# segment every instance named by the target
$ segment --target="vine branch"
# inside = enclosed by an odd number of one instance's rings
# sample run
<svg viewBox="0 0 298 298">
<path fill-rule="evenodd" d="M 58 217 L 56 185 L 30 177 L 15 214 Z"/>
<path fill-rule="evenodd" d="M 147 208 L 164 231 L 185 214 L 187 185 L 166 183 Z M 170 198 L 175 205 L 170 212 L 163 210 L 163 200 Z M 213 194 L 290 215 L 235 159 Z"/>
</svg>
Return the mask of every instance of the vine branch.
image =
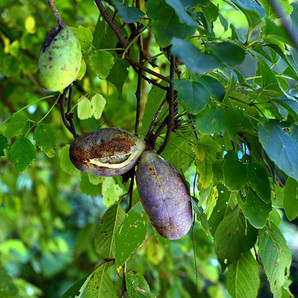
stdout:
<svg viewBox="0 0 298 298">
<path fill-rule="evenodd" d="M 165 139 L 162 145 L 157 152 L 159 155 L 163 152 L 167 145 L 170 139 L 171 133 L 173 129 L 174 125 L 174 100 L 175 92 L 173 83 L 171 82 L 170 85 L 170 89 L 168 92 L 167 101 L 168 99 L 169 108 L 169 112 L 167 126 L 167 131 Z M 175 71 L 175 58 L 172 54 L 170 57 L 170 62 L 171 66 L 170 71 L 170 79 L 171 81 L 174 79 Z"/>
<path fill-rule="evenodd" d="M 54 0 L 50 0 L 48 1 L 48 5 L 49 5 L 51 9 L 54 14 L 57 21 L 60 26 L 64 26 L 64 23 L 60 14 L 59 13 L 59 12 L 56 7 L 54 2 L 56 1 Z"/>
</svg>

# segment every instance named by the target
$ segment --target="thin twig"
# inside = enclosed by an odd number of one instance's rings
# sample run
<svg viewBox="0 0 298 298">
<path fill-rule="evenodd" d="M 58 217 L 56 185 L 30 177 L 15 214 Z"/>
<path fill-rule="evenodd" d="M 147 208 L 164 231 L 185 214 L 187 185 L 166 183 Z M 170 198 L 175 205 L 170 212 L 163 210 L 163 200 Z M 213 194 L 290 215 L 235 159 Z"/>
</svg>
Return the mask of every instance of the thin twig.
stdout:
<svg viewBox="0 0 298 298">
<path fill-rule="evenodd" d="M 103 5 L 101 0 L 95 0 L 95 2 L 97 6 L 103 17 L 108 24 L 114 32 L 118 39 L 120 43 L 123 48 L 126 48 L 128 44 L 124 37 L 123 36 L 120 31 L 110 17 L 106 11 Z"/>
<path fill-rule="evenodd" d="M 167 101 L 166 98 L 165 98 L 160 105 L 154 116 L 152 121 L 149 127 L 148 131 L 146 135 L 146 138 L 150 135 L 157 124 L 157 120 L 161 112 Z"/>
<path fill-rule="evenodd" d="M 61 16 L 58 11 L 56 7 L 54 2 L 56 1 L 54 0 L 49 0 L 48 3 L 48 4 L 53 12 L 57 21 L 60 26 L 64 26 L 64 23 Z"/>
<path fill-rule="evenodd" d="M 291 24 L 288 19 L 282 8 L 276 0 L 269 0 L 274 10 L 280 18 L 284 28 L 287 32 L 295 47 L 298 49 L 298 37 L 297 33 L 292 30 L 291 25 Z"/>
<path fill-rule="evenodd" d="M 161 154 L 163 152 L 167 145 L 170 139 L 171 133 L 173 129 L 174 125 L 174 100 L 175 92 L 173 83 L 170 83 L 170 89 L 167 96 L 169 107 L 169 111 L 167 127 L 167 131 L 165 139 L 162 145 L 157 152 L 159 154 Z M 170 78 L 171 82 L 174 78 L 175 72 L 175 58 L 172 54 L 170 60 L 171 65 L 170 74 Z"/>
</svg>

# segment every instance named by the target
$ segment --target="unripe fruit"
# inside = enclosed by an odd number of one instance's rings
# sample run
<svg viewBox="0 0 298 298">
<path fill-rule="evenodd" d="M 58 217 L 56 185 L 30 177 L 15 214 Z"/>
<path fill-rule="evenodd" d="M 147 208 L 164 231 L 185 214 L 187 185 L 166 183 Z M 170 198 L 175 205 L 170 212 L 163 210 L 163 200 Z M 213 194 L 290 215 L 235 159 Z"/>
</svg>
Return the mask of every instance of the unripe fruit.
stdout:
<svg viewBox="0 0 298 298">
<path fill-rule="evenodd" d="M 156 151 L 148 150 L 143 152 L 136 172 L 137 186 L 142 204 L 152 224 L 159 233 L 159 234 L 168 239 L 178 239 L 184 236 L 190 229 L 192 222 L 192 211 L 190 197 L 186 186 L 182 178 L 175 168 L 157 154 Z"/>
<path fill-rule="evenodd" d="M 58 91 L 63 89 L 70 85 L 75 80 L 80 69 L 82 56 L 80 44 L 74 32 L 67 26 L 56 25 L 51 31 L 46 38 L 41 49 L 38 61 L 38 74 L 41 85 L 50 91 Z"/>
<path fill-rule="evenodd" d="M 70 159 L 75 166 L 80 170 L 84 172 L 100 176 L 106 176 L 110 177 L 124 174 L 133 167 L 140 156 L 145 149 L 145 142 L 129 132 L 116 128 L 103 128 L 95 131 L 86 133 L 76 138 L 70 147 Z"/>
</svg>

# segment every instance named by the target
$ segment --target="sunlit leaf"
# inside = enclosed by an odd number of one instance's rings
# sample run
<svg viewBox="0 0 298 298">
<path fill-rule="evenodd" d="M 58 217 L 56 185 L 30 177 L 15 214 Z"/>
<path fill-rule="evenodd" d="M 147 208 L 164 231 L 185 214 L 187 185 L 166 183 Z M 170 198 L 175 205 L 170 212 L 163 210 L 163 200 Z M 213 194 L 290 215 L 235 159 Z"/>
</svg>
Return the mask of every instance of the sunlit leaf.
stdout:
<svg viewBox="0 0 298 298">
<path fill-rule="evenodd" d="M 93 112 L 94 112 L 92 109 L 91 103 L 89 99 L 83 96 L 79 100 L 77 109 L 78 115 L 78 117 L 83 120 L 86 119 L 90 118 L 93 116 Z"/>
<path fill-rule="evenodd" d="M 9 138 L 22 135 L 26 133 L 28 130 L 30 126 L 30 124 L 29 120 L 26 116 L 19 113 L 15 114 L 13 114 L 10 119 L 10 121 L 6 127 L 4 134 L 5 137 Z"/>
<path fill-rule="evenodd" d="M 80 43 L 82 51 L 85 52 L 89 50 L 92 44 L 93 36 L 91 31 L 89 27 L 85 27 L 81 25 L 80 24 L 77 28 L 73 27 L 71 27 L 72 31 L 74 32 L 78 39 Z"/>
<path fill-rule="evenodd" d="M 97 50 L 92 53 L 89 58 L 90 64 L 92 68 L 100 79 L 106 79 L 109 74 L 115 62 L 114 63 L 114 58 L 112 54 L 110 52 L 106 51 L 99 51 Z"/>
<path fill-rule="evenodd" d="M 96 93 L 91 99 L 91 103 L 93 110 L 93 112 L 95 119 L 100 119 L 104 108 L 106 103 L 106 101 L 104 97 L 100 94 Z"/>
<path fill-rule="evenodd" d="M 56 137 L 56 132 L 52 126 L 48 124 L 41 124 L 36 127 L 36 128 L 34 132 L 34 140 L 35 140 L 38 147 L 46 153 L 48 157 L 52 157 L 55 155 Z"/>
<path fill-rule="evenodd" d="M 11 157 L 14 163 L 15 167 L 18 172 L 23 172 L 28 166 L 36 156 L 36 151 L 35 147 L 31 142 L 30 140 L 24 137 L 20 137 L 22 138 L 17 139 L 12 146 L 9 151 Z"/>
</svg>

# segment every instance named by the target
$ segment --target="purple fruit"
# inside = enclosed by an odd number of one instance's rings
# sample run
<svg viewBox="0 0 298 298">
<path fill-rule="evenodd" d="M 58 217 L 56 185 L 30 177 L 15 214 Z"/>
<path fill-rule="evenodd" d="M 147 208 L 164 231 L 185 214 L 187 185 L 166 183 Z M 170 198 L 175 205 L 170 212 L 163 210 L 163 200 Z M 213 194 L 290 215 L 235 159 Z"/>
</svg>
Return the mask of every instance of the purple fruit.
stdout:
<svg viewBox="0 0 298 298">
<path fill-rule="evenodd" d="M 178 239 L 184 236 L 189 230 L 192 224 L 192 211 L 190 197 L 188 190 L 182 178 L 175 168 L 157 154 L 156 151 L 148 150 L 143 152 L 136 172 L 137 184 L 140 197 L 143 206 L 152 224 L 159 233 L 159 234 L 168 239 Z"/>
<path fill-rule="evenodd" d="M 124 174 L 133 167 L 140 156 L 145 149 L 145 142 L 129 132 L 116 128 L 103 128 L 95 131 L 86 133 L 76 138 L 70 147 L 70 159 L 75 166 L 80 170 L 84 172 L 100 176 L 106 176 L 110 177 Z"/>
</svg>

